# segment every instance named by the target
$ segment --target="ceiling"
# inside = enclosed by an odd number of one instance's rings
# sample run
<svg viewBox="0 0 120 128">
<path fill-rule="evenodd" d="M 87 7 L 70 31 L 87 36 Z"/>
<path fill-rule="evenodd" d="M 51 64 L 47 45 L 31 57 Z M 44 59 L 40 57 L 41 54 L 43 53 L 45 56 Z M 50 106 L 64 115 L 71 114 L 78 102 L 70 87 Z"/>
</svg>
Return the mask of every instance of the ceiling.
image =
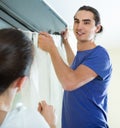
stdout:
<svg viewBox="0 0 120 128">
<path fill-rule="evenodd" d="M 63 19 L 51 8 L 50 8 L 48 4 L 42 0 L 0 0 L 0 9 L 1 7 L 0 13 L 0 17 L 3 19 L 0 19 L 0 27 L 3 26 L 7 25 L 8 26 L 10 25 L 15 27 L 29 30 L 33 31 L 37 31 L 37 32 L 41 31 L 45 31 L 54 34 L 52 33 L 58 34 L 67 27 L 67 25 Z M 9 24 L 9 25 L 7 24 L 8 22 Z M 2 22 L 5 21 L 7 22 Z"/>
</svg>

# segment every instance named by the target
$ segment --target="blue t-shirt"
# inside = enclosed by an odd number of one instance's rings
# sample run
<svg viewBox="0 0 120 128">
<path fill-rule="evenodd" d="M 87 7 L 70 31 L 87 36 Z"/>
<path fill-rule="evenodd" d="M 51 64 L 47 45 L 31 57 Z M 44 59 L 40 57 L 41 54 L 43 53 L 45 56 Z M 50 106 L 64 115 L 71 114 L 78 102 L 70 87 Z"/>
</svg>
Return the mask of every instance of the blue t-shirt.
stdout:
<svg viewBox="0 0 120 128">
<path fill-rule="evenodd" d="M 64 91 L 63 101 L 62 118 L 62 128 L 108 128 L 107 119 L 107 102 L 108 98 L 107 95 L 107 91 L 111 75 L 112 71 L 112 68 L 109 56 L 107 52 L 103 47 L 99 46 L 98 46 L 95 48 L 90 50 L 82 51 L 78 51 L 76 56 L 71 67 L 74 70 L 81 64 L 85 65 L 92 69 L 93 71 L 97 73 L 98 77 L 97 77 L 93 80 L 83 86 L 76 89 L 72 91 Z"/>
</svg>

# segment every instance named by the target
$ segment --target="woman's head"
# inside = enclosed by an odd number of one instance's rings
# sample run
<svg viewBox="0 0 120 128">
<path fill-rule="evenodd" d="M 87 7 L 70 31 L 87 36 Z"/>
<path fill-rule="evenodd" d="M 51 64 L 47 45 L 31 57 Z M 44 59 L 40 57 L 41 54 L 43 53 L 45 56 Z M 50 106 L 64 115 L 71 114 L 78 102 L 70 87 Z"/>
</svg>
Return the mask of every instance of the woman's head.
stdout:
<svg viewBox="0 0 120 128">
<path fill-rule="evenodd" d="M 0 94 L 4 92 L 9 86 L 13 81 L 20 77 L 26 76 L 30 73 L 29 72 L 33 59 L 33 45 L 29 38 L 24 35 L 20 30 L 12 29 L 1 29 L 0 32 Z"/>
</svg>

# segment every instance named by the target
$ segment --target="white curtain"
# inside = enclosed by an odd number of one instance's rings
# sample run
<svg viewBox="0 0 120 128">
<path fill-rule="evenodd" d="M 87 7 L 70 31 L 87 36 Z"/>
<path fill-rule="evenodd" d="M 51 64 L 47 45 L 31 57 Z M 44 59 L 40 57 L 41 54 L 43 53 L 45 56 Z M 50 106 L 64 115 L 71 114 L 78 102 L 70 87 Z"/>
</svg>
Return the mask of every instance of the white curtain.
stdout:
<svg viewBox="0 0 120 128">
<path fill-rule="evenodd" d="M 34 32 L 35 33 L 30 32 L 26 31 L 28 32 L 24 32 L 29 36 L 29 38 L 33 40 L 34 45 L 35 49 L 35 55 L 34 60 L 32 65 L 31 70 L 30 76 L 22 90 L 22 93 L 18 94 L 15 100 L 14 104 L 19 101 L 24 103 L 25 105 L 34 109 L 36 109 L 39 101 L 44 100 L 48 101 L 47 102 L 55 107 L 57 118 L 57 128 L 61 128 L 61 112 L 62 102 L 63 90 L 61 85 L 59 81 L 58 80 L 53 67 L 50 57 L 48 53 L 43 51 L 37 47 L 37 45 L 38 33 Z M 53 38 L 60 54 L 64 61 L 66 62 L 66 55 L 64 50 L 64 46 L 63 48 L 61 42 L 61 37 L 58 35 L 51 35 Z"/>
</svg>

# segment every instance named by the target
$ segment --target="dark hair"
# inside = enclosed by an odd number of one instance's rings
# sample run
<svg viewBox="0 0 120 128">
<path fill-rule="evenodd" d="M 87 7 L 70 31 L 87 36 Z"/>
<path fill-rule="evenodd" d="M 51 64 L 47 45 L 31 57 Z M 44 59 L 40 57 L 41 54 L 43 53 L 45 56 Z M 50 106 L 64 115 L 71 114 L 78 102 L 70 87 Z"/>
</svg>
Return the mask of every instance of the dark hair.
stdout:
<svg viewBox="0 0 120 128">
<path fill-rule="evenodd" d="M 0 94 L 4 92 L 9 86 L 13 81 L 20 77 L 24 76 L 29 75 L 29 71 L 33 60 L 33 45 L 31 41 L 29 39 L 22 31 L 15 29 L 8 28 L 6 29 L 1 29 L 0 32 Z"/>
<path fill-rule="evenodd" d="M 77 12 L 83 10 L 92 12 L 94 15 L 95 25 L 101 24 L 101 21 L 99 12 L 94 8 L 90 6 L 85 6 L 85 5 L 81 7 L 80 7 Z M 97 32 L 99 33 L 103 31 L 103 27 L 101 25 L 101 29 Z"/>
</svg>

